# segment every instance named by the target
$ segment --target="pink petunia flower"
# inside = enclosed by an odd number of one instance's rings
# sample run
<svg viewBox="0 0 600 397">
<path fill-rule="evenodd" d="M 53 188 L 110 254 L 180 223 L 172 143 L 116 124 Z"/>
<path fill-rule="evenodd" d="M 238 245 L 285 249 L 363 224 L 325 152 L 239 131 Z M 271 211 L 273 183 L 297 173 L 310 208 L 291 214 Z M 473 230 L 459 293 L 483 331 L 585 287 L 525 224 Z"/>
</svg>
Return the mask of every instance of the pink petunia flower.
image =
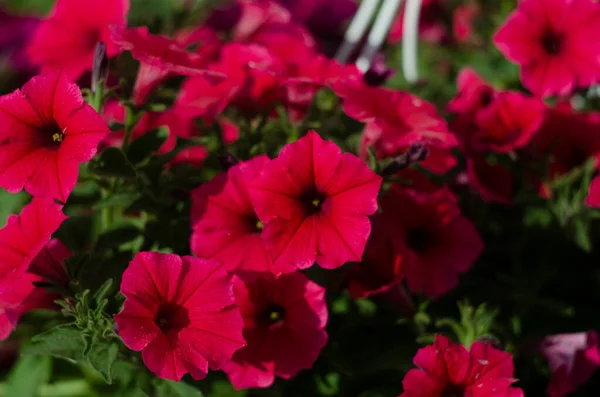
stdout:
<svg viewBox="0 0 600 397">
<path fill-rule="evenodd" d="M 496 396 L 509 397 L 524 397 L 521 389 L 510 387 L 514 382 L 514 367 L 512 357 L 509 353 L 499 350 L 486 343 L 478 341 L 474 342 L 468 351 L 464 346 L 453 343 L 445 336 L 437 335 L 433 344 L 419 349 L 412 362 L 420 369 L 410 369 L 403 380 L 404 391 L 400 397 L 430 397 L 453 396 L 486 397 Z"/>
<path fill-rule="evenodd" d="M 474 191 L 478 192 L 482 199 L 489 202 L 494 202 L 507 205 L 512 201 L 513 193 L 514 175 L 504 166 L 500 164 L 492 164 L 487 162 L 485 157 L 473 157 L 468 159 L 466 167 L 467 171 L 468 181 L 471 187 Z"/>
<path fill-rule="evenodd" d="M 303 269 L 310 267 L 316 261 L 320 266 L 328 269 L 337 268 L 349 261 L 360 261 L 371 229 L 368 217 L 377 210 L 377 195 L 383 179 L 371 171 L 362 160 L 349 153 L 341 153 L 340 148 L 330 141 L 325 141 L 314 131 L 310 131 L 305 137 L 284 147 L 277 158 L 266 164 L 259 175 L 248 187 L 254 208 L 260 220 L 264 223 L 263 238 L 264 244 L 276 267 L 291 264 Z"/>
<path fill-rule="evenodd" d="M 361 145 L 361 157 L 365 158 L 368 147 L 372 147 L 379 158 L 393 157 L 403 153 L 416 141 L 424 142 L 432 154 L 420 165 L 436 173 L 445 173 L 458 163 L 451 153 L 451 149 L 457 145 L 457 141 L 454 135 L 450 133 L 444 120 L 440 117 L 432 104 L 408 93 L 384 88 L 372 87 L 356 82 L 343 81 L 332 85 L 333 90 L 343 99 L 343 109 L 347 115 L 366 124 Z"/>
<path fill-rule="evenodd" d="M 244 319 L 244 336 L 247 342 L 247 346 L 236 352 L 230 362 L 224 365 L 223 369 L 236 389 L 251 388 L 265 388 L 271 386 L 276 376 L 286 379 L 294 377 L 301 369 L 310 369 L 327 341 L 326 325 L 328 317 L 327 306 L 325 300 L 325 289 L 316 284 L 300 273 L 293 273 L 273 279 L 261 279 L 248 283 L 239 278 L 234 278 L 234 289 L 237 303 Z"/>
<path fill-rule="evenodd" d="M 126 25 L 126 18 L 129 8 L 129 0 L 58 0 L 48 18 L 41 23 L 34 36 L 28 48 L 28 52 L 31 62 L 41 67 L 43 72 L 62 70 L 73 80 L 77 79 L 87 70 L 91 70 L 95 47 L 97 42 L 102 41 L 107 45 L 107 57 L 113 57 L 119 53 L 118 47 L 111 42 L 110 35 L 110 25 L 122 26 Z"/>
<path fill-rule="evenodd" d="M 27 272 L 14 281 L 9 288 L 0 292 L 0 340 L 5 340 L 16 327 L 21 315 L 32 310 L 57 308 L 53 302 L 58 299 L 58 295 L 47 291 L 43 288 L 34 286 L 34 282 L 48 282 L 60 286 L 66 287 L 69 280 L 64 265 L 64 261 L 71 256 L 71 252 L 58 240 L 51 240 L 33 260 Z"/>
<path fill-rule="evenodd" d="M 448 38 L 448 33 L 444 21 L 445 10 L 441 0 L 422 0 L 419 22 L 419 36 L 422 40 L 433 43 L 440 43 Z M 404 3 L 401 9 L 394 21 L 388 34 L 388 38 L 391 43 L 399 43 L 403 37 L 404 15 Z"/>
<path fill-rule="evenodd" d="M 64 73 L 54 73 L 34 77 L 21 88 L 0 98 L 0 185 L 13 194 L 24 189 L 34 196 L 55 198 L 65 203 L 77 180 L 80 163 L 88 161 L 95 155 L 98 145 L 109 132 L 108 126 L 96 112 L 83 99 L 78 87 L 69 81 Z"/>
<path fill-rule="evenodd" d="M 196 41 L 205 41 L 209 42 L 209 47 L 213 45 L 212 40 L 220 40 L 216 37 L 207 35 L 201 40 L 195 36 L 187 36 L 183 39 L 178 41 L 161 35 L 154 35 L 149 33 L 146 27 L 127 29 L 123 27 L 117 27 L 112 30 L 111 38 L 121 51 L 131 51 L 132 56 L 140 62 L 140 66 L 134 88 L 134 99 L 136 104 L 141 105 L 155 88 L 172 75 L 177 74 L 188 76 L 207 76 L 221 80 L 226 76 L 207 70 L 208 63 L 212 60 L 213 53 L 192 52 L 186 49 L 186 44 Z"/>
<path fill-rule="evenodd" d="M 121 291 L 126 298 L 123 311 L 115 316 L 119 334 L 126 346 L 135 351 L 141 351 L 144 364 L 159 377 L 178 381 L 188 372 L 196 381 L 205 378 L 209 368 L 217 370 L 239 349 L 245 344 L 242 336 L 243 322 L 238 309 L 234 305 L 231 277 L 218 262 L 161 253 L 143 252 L 136 255 L 123 274 Z"/>
<path fill-rule="evenodd" d="M 600 43 L 596 40 L 590 40 L 590 37 L 600 37 L 600 4 L 593 0 L 522 0 L 495 35 L 494 43 L 507 59 L 521 66 L 521 78 L 523 85 L 536 95 L 546 97 L 554 94 L 568 95 L 577 87 L 588 87 L 600 80 Z"/>
<path fill-rule="evenodd" d="M 40 258 L 39 254 L 50 240 L 51 236 L 66 218 L 62 211 L 62 206 L 49 199 L 34 198 L 31 203 L 24 207 L 20 215 L 13 215 L 9 217 L 6 224 L 0 231 L 0 292 L 11 288 L 16 281 L 30 268 L 35 257 Z"/>
<path fill-rule="evenodd" d="M 527 97 L 519 92 L 504 92 L 498 94 L 487 108 L 480 110 L 476 117 L 476 122 L 478 130 L 471 138 L 471 145 L 476 151 L 481 152 L 491 151 L 499 153 L 508 153 L 527 145 L 542 123 L 545 107 L 540 100 Z"/>
<path fill-rule="evenodd" d="M 490 104 L 496 95 L 496 90 L 491 86 L 482 78 L 478 75 L 476 71 L 468 67 L 464 67 L 459 73 L 457 79 L 457 94 L 449 103 L 447 107 L 450 112 L 461 114 L 472 114 L 484 108 Z"/>
<path fill-rule="evenodd" d="M 455 40 L 459 43 L 467 43 L 472 42 L 475 36 L 475 30 L 474 26 L 476 19 L 481 15 L 481 10 L 477 4 L 468 4 L 460 6 L 455 9 L 452 16 L 453 28 L 453 33 Z"/>
<path fill-rule="evenodd" d="M 390 191 L 381 201 L 382 211 L 390 227 L 396 232 L 395 245 L 402 258 L 408 286 L 411 291 L 435 298 L 440 297 L 458 284 L 459 275 L 469 270 L 483 250 L 483 243 L 473 224 L 460 213 L 456 197 L 447 189 L 441 189 L 433 193 L 424 193 L 409 189 L 403 189 L 395 184 Z"/>
<path fill-rule="evenodd" d="M 540 346 L 541 351 L 548 361 L 552 374 L 551 378 L 547 391 L 548 396 L 553 397 L 563 397 L 574 391 L 581 385 L 585 383 L 600 366 L 600 352 L 598 342 L 598 334 L 594 331 L 555 335 L 545 337 Z"/>
<path fill-rule="evenodd" d="M 222 263 L 231 271 L 246 273 L 271 273 L 275 275 L 296 271 L 296 267 L 289 263 L 278 263 L 279 267 L 274 267 L 270 257 L 266 251 L 261 239 L 262 225 L 252 205 L 247 187 L 269 161 L 268 157 L 263 155 L 233 166 L 225 173 L 218 175 L 208 182 L 195 189 L 192 193 L 192 224 L 193 232 L 191 238 L 192 252 L 199 257 L 216 260 Z"/>
<path fill-rule="evenodd" d="M 590 207 L 596 208 L 600 208 L 600 176 L 596 176 L 591 182 L 588 190 L 588 194 L 585 200 L 585 204 Z"/>
</svg>

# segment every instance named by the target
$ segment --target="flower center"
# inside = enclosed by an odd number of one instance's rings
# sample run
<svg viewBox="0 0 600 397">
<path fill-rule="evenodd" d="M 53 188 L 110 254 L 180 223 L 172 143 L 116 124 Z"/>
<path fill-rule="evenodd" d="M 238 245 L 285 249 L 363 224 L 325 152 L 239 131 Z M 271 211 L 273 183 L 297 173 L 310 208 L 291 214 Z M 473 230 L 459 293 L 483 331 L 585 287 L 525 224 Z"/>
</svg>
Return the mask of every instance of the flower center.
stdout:
<svg viewBox="0 0 600 397">
<path fill-rule="evenodd" d="M 164 332 L 171 330 L 179 330 L 188 326 L 190 323 L 189 317 L 187 309 L 179 305 L 172 303 L 162 303 L 158 310 L 154 321 L 157 326 Z"/>
<path fill-rule="evenodd" d="M 312 215 L 321 211 L 322 205 L 325 199 L 324 195 L 318 192 L 314 191 L 307 192 L 301 197 L 301 201 L 304 207 L 307 214 Z"/>
<path fill-rule="evenodd" d="M 271 326 L 282 323 L 285 319 L 286 309 L 276 304 L 271 304 L 260 316 L 260 322 L 265 325 L 270 327 Z"/>
<path fill-rule="evenodd" d="M 57 147 L 62 143 L 65 137 L 64 131 L 57 124 L 53 122 L 51 124 L 41 128 L 41 138 L 46 146 Z"/>
<path fill-rule="evenodd" d="M 491 103 L 493 98 L 492 91 L 490 90 L 484 89 L 481 94 L 480 101 L 482 107 L 486 107 Z"/>
<path fill-rule="evenodd" d="M 543 36 L 542 40 L 542 44 L 546 52 L 551 55 L 558 55 L 561 51 L 562 44 L 563 40 L 562 36 L 556 33 L 548 32 Z"/>
<path fill-rule="evenodd" d="M 433 241 L 433 237 L 431 232 L 425 228 L 418 227 L 410 230 L 407 235 L 406 241 L 407 247 L 416 252 L 423 252 L 427 250 L 431 245 Z"/>
<path fill-rule="evenodd" d="M 463 397 L 465 392 L 464 387 L 452 384 L 450 384 L 445 387 L 440 396 L 441 397 Z"/>
</svg>

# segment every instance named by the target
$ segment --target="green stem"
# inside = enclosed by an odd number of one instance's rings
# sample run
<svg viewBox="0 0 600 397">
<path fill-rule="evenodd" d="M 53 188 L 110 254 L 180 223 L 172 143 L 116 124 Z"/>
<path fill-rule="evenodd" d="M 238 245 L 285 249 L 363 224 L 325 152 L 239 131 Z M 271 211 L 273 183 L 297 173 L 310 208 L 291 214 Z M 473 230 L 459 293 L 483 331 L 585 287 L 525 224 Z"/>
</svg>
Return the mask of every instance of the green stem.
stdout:
<svg viewBox="0 0 600 397">
<path fill-rule="evenodd" d="M 134 110 L 130 106 L 126 106 L 125 121 L 125 133 L 123 141 L 122 150 L 126 153 L 129 147 L 130 142 L 132 133 L 136 123 Z"/>
</svg>

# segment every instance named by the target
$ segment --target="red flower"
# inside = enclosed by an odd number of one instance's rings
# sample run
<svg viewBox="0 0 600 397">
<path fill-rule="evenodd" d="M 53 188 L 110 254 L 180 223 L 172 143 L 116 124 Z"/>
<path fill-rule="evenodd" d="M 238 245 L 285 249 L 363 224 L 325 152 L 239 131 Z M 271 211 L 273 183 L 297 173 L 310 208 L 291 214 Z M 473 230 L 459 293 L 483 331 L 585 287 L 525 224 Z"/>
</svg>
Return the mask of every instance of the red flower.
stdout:
<svg viewBox="0 0 600 397">
<path fill-rule="evenodd" d="M 592 0 L 523 0 L 519 2 L 517 10 L 513 12 L 495 35 L 494 41 L 499 50 L 511 61 L 521 66 L 521 79 L 524 86 L 537 95 L 545 97 L 555 94 L 568 95 L 577 87 L 587 87 L 600 80 L 600 43 L 596 40 L 590 40 L 589 37 L 600 37 L 600 4 Z"/>
<path fill-rule="evenodd" d="M 525 146 L 537 131 L 542 122 L 545 107 L 542 101 L 533 98 L 529 98 L 517 92 L 502 92 L 497 95 L 489 106 L 479 112 L 476 117 L 476 122 L 479 129 L 471 138 L 471 144 L 476 151 L 493 151 L 499 153 L 506 153 Z"/>
<path fill-rule="evenodd" d="M 0 97 L 0 185 L 12 193 L 18 192 L 24 188 L 33 196 L 50 197 L 65 202 L 76 183 L 80 163 L 88 161 L 95 155 L 98 144 L 109 132 L 107 125 L 93 109 L 85 103 L 77 86 L 69 82 L 64 74 L 58 73 L 33 77 L 22 89 Z"/>
<path fill-rule="evenodd" d="M 445 39 L 447 35 L 447 31 L 444 25 L 444 10 L 441 0 L 422 0 L 419 22 L 419 37 L 426 41 L 434 43 L 438 43 Z M 404 13 L 404 6 L 392 24 L 388 38 L 390 42 L 395 43 L 399 42 L 403 35 Z"/>
<path fill-rule="evenodd" d="M 379 158 L 393 157 L 405 152 L 412 143 L 419 141 L 426 143 L 433 155 L 422 164 L 425 168 L 437 173 L 444 173 L 453 167 L 457 162 L 448 151 L 457 145 L 456 137 L 448 131 L 446 123 L 438 114 L 433 105 L 417 97 L 407 93 L 388 89 L 368 86 L 357 82 L 353 83 L 346 81 L 333 85 L 333 89 L 343 100 L 343 109 L 348 116 L 367 124 L 363 138 L 361 155 L 366 156 L 366 147 L 372 147 Z"/>
<path fill-rule="evenodd" d="M 548 396 L 553 397 L 562 397 L 567 395 L 574 391 L 581 385 L 585 383 L 600 366 L 600 353 L 598 343 L 598 334 L 594 331 L 590 331 L 568 334 L 563 334 L 545 337 L 540 346 L 541 351 L 548 361 L 552 375 L 547 391 Z"/>
<path fill-rule="evenodd" d="M 43 288 L 35 287 L 34 282 L 46 281 L 61 286 L 67 286 L 68 278 L 64 266 L 64 260 L 71 256 L 71 252 L 58 240 L 51 240 L 43 249 L 32 262 L 27 273 L 23 274 L 11 284 L 10 288 L 0 292 L 0 340 L 6 339 L 16 326 L 21 315 L 31 310 L 55 308 L 53 301 L 59 297 L 55 294 L 49 293 Z"/>
<path fill-rule="evenodd" d="M 41 23 L 29 46 L 28 51 L 31 62 L 42 67 L 42 71 L 54 71 L 62 69 L 71 79 L 76 80 L 85 71 L 91 69 L 95 47 L 98 40 L 107 44 L 107 56 L 112 57 L 118 54 L 118 47 L 113 44 L 110 38 L 110 25 L 126 26 L 126 18 L 129 8 L 129 0 L 90 0 L 83 2 L 79 0 L 58 0 L 48 18 Z"/>
<path fill-rule="evenodd" d="M 234 289 L 237 303 L 244 319 L 244 336 L 248 345 L 235 353 L 232 360 L 222 368 L 236 389 L 256 387 L 266 388 L 272 385 L 275 375 L 285 379 L 293 378 L 299 370 L 311 368 L 327 341 L 326 326 L 328 315 L 324 288 L 312 282 L 300 272 L 281 276 L 275 280 L 259 279 L 251 283 L 245 283 L 239 278 L 234 278 Z"/>
<path fill-rule="evenodd" d="M 230 168 L 227 173 L 219 174 L 209 182 L 199 187 L 192 192 L 192 223 L 193 231 L 191 239 L 192 252 L 199 257 L 209 259 L 214 259 L 222 263 L 231 271 L 259 273 L 263 272 L 276 274 L 293 272 L 297 268 L 289 263 L 278 263 L 279 267 L 274 267 L 270 257 L 266 251 L 261 239 L 262 226 L 254 209 L 248 193 L 248 185 L 269 161 L 268 156 L 258 156 L 248 161 L 240 163 Z"/>
<path fill-rule="evenodd" d="M 181 257 L 171 254 L 143 252 L 137 255 L 123 274 L 121 291 L 126 298 L 123 311 L 115 316 L 119 333 L 126 346 L 136 351 L 141 351 L 144 364 L 159 377 L 179 381 L 188 371 L 195 380 L 204 379 L 209 369 L 219 369 L 244 343 L 242 336 L 243 322 L 238 309 L 234 305 L 231 278 L 219 263 L 191 257 Z"/>
<path fill-rule="evenodd" d="M 145 112 L 140 119 L 133 130 L 131 136 L 131 140 L 133 141 L 143 136 L 147 133 L 160 127 L 167 127 L 169 131 L 169 135 L 157 152 L 161 154 L 170 152 L 176 145 L 177 137 L 184 138 L 190 138 L 200 135 L 193 119 L 177 112 L 177 109 L 171 108 L 161 112 Z M 125 123 L 125 107 L 116 101 L 110 101 L 104 107 L 103 112 L 103 116 L 106 121 L 110 123 L 116 122 L 121 123 Z M 108 146 L 121 146 L 124 135 L 124 130 L 112 131 L 101 144 L 99 148 L 103 149 Z"/>
<path fill-rule="evenodd" d="M 32 310 L 50 307 L 52 301 L 47 299 L 48 296 L 42 288 L 36 288 L 33 283 L 43 281 L 40 277 L 27 273 L 14 281 L 10 289 L 0 292 L 0 341 L 5 341 L 16 327 L 21 315 Z"/>
<path fill-rule="evenodd" d="M 453 31 L 456 41 L 460 43 L 467 43 L 473 41 L 474 31 L 474 24 L 476 19 L 481 14 L 478 5 L 468 4 L 457 7 L 454 11 L 452 16 L 453 22 Z"/>
<path fill-rule="evenodd" d="M 403 381 L 404 393 L 399 397 L 431 397 L 454 396 L 485 397 L 523 397 L 523 390 L 509 387 L 517 380 L 513 378 L 514 370 L 512 358 L 510 354 L 497 349 L 488 344 L 478 341 L 474 342 L 469 351 L 461 345 L 455 344 L 445 337 L 437 334 L 434 344 L 420 349 L 412 360 L 419 369 L 411 369 L 406 375 Z"/>
<path fill-rule="evenodd" d="M 600 208 L 600 176 L 596 176 L 592 181 L 589 187 L 588 194 L 584 203 L 588 206 L 596 208 Z"/>
<path fill-rule="evenodd" d="M 265 225 L 263 232 L 263 241 L 276 267 L 291 264 L 303 269 L 310 267 L 316 261 L 324 268 L 337 268 L 349 261 L 360 261 L 371 227 L 367 216 L 377 211 L 377 196 L 382 179 L 368 168 L 360 159 L 349 153 L 342 154 L 339 148 L 332 141 L 324 141 L 315 131 L 310 131 L 305 137 L 284 147 L 277 158 L 266 165 L 256 180 L 250 183 L 249 190 L 253 205 L 259 218 Z"/>
<path fill-rule="evenodd" d="M 467 160 L 467 169 L 468 181 L 471 187 L 480 194 L 481 198 L 486 201 L 504 204 L 508 204 L 512 201 L 513 191 L 514 177 L 510 171 L 504 166 L 500 164 L 491 164 L 487 162 L 485 157 L 472 157 Z"/>
<path fill-rule="evenodd" d="M 201 117 L 210 123 L 230 104 L 245 112 L 253 114 L 262 112 L 267 107 L 283 99 L 283 90 L 280 85 L 282 79 L 285 74 L 285 65 L 267 49 L 262 46 L 253 44 L 244 44 L 232 42 L 222 48 L 220 61 L 211 66 L 211 70 L 226 75 L 228 79 L 218 82 L 212 82 L 203 77 L 190 78 L 183 85 L 175 106 L 192 117 Z"/>
<path fill-rule="evenodd" d="M 496 95 L 496 91 L 471 68 L 466 67 L 460 70 L 457 80 L 457 94 L 449 103 L 447 107 L 450 112 L 461 114 L 468 114 L 476 112 L 484 108 L 490 104 Z"/>
<path fill-rule="evenodd" d="M 32 262 L 28 270 L 29 273 L 36 275 L 46 281 L 58 286 L 68 286 L 69 280 L 64 264 L 65 260 L 72 256 L 71 252 L 61 241 L 54 239 L 48 242 L 42 250 Z"/>
<path fill-rule="evenodd" d="M 396 246 L 394 229 L 390 229 L 384 220 L 386 215 L 384 214 L 376 214 L 371 217 L 372 231 L 367 242 L 362 261 L 353 265 L 348 278 L 348 289 L 353 299 L 360 298 L 382 293 L 387 291 L 403 280 L 405 273 L 405 266 L 404 259 L 396 250 Z"/>
<path fill-rule="evenodd" d="M 198 76 L 211 75 L 211 78 L 220 78 L 225 76 L 206 70 L 208 62 L 212 60 L 212 54 L 208 53 L 192 52 L 186 51 L 184 40 L 178 41 L 159 35 L 151 35 L 146 27 L 127 29 L 121 27 L 113 29 L 111 37 L 114 43 L 119 46 L 121 51 L 131 51 L 133 57 L 141 62 L 134 88 L 135 104 L 142 104 L 148 95 L 161 83 L 174 73 L 189 76 Z M 203 39 L 210 42 L 208 46 L 212 45 L 211 40 L 218 40 L 218 37 L 207 37 Z M 186 40 L 194 40 L 195 38 L 186 37 Z"/>
<path fill-rule="evenodd" d="M 34 198 L 31 203 L 26 206 L 18 216 L 13 215 L 8 218 L 7 223 L 0 231 L 0 292 L 11 288 L 14 282 L 19 278 L 29 269 L 33 259 L 37 257 L 49 241 L 52 235 L 66 218 L 62 211 L 62 207 L 49 199 Z"/>
<path fill-rule="evenodd" d="M 600 113 L 576 113 L 567 105 L 562 105 L 555 108 L 547 108 L 543 123 L 533 139 L 531 147 L 534 159 L 550 155 L 548 175 L 553 179 L 583 165 L 590 158 L 600 159 Z"/>
<path fill-rule="evenodd" d="M 444 294 L 457 285 L 459 275 L 469 269 L 479 256 L 483 249 L 483 243 L 474 226 L 461 214 L 455 197 L 448 189 L 442 189 L 432 193 L 424 193 L 411 190 L 403 190 L 396 184 L 381 201 L 382 211 L 389 226 L 397 235 L 394 241 L 405 267 L 407 283 L 411 291 L 436 298 Z"/>
</svg>

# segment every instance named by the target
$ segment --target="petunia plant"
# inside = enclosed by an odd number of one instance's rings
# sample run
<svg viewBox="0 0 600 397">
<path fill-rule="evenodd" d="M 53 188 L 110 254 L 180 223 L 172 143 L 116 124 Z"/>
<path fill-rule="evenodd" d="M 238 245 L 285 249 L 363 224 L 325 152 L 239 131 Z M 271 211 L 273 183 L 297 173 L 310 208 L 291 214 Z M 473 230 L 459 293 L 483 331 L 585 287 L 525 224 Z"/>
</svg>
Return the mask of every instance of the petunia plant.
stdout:
<svg viewBox="0 0 600 397">
<path fill-rule="evenodd" d="M 596 396 L 600 388 L 598 232 L 600 213 L 600 99 L 600 2 L 593 0 L 421 0 L 385 1 L 373 9 L 372 33 L 357 33 L 374 0 L 235 0 L 223 2 L 176 0 L 10 0 L 0 6 L 0 397 L 144 397 L 451 397 Z"/>
</svg>

